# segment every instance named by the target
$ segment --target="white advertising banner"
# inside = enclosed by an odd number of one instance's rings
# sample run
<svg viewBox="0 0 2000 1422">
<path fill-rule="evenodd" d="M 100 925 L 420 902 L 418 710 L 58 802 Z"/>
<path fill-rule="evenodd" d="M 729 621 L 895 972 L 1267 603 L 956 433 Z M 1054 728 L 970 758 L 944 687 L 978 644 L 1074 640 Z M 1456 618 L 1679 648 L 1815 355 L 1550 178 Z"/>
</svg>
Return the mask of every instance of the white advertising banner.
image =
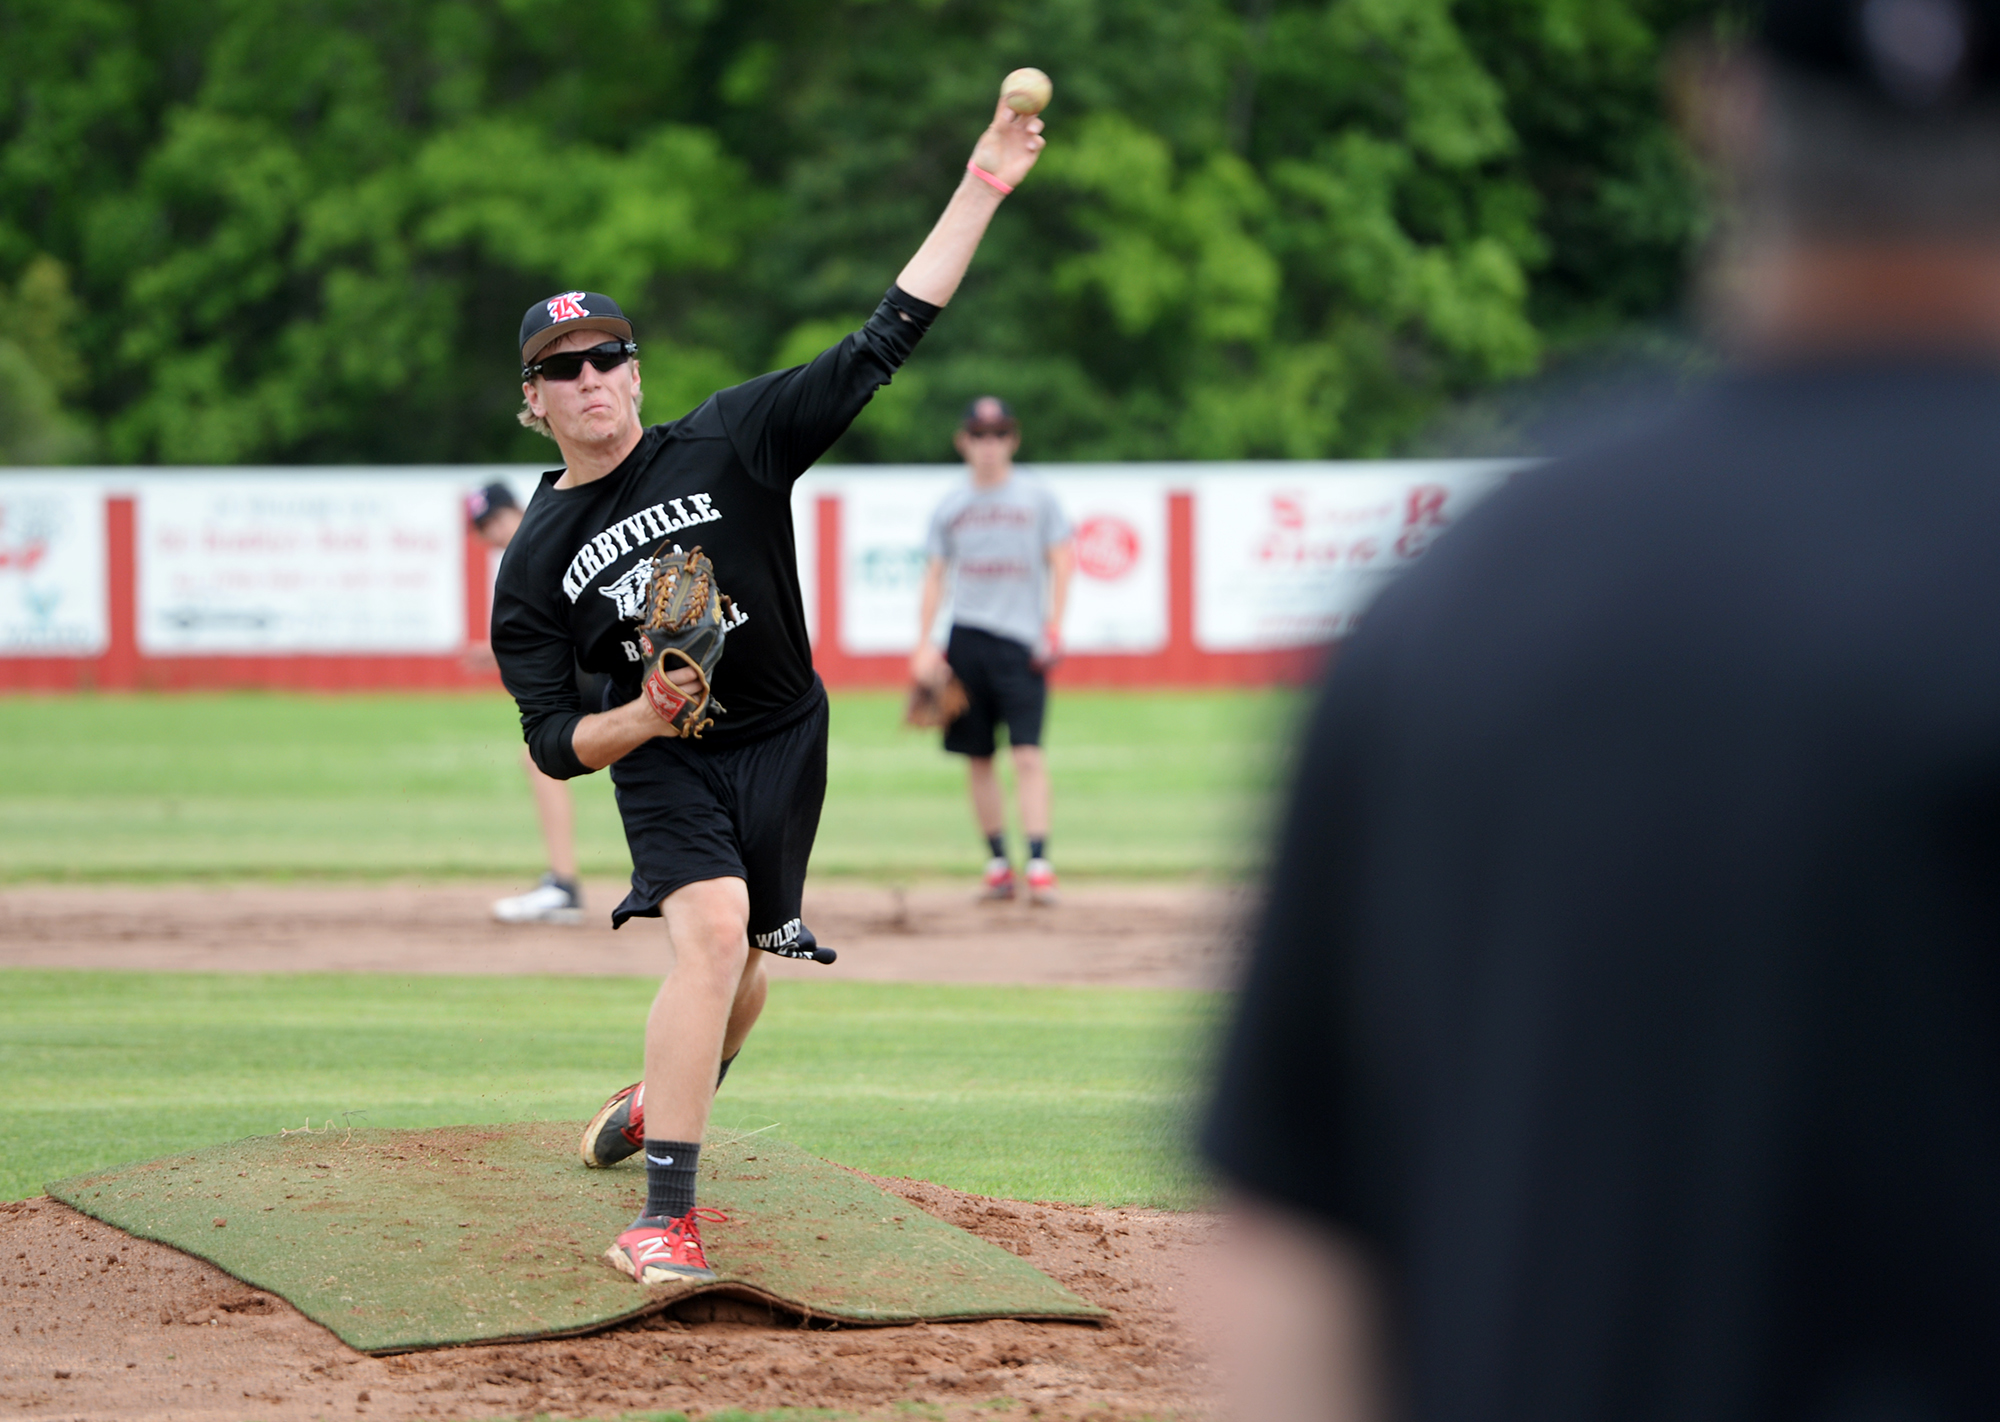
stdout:
<svg viewBox="0 0 2000 1422">
<path fill-rule="evenodd" d="M 840 648 L 849 655 L 907 654 L 916 645 L 929 520 L 940 499 L 965 476 L 962 470 L 934 466 L 889 473 L 850 474 L 843 471 L 827 481 L 841 496 L 842 607 L 840 621 Z"/>
<path fill-rule="evenodd" d="M 410 654 L 451 652 L 465 641 L 463 496 L 471 478 L 287 473 L 148 478 L 139 488 L 137 541 L 138 641 L 147 655 L 293 653 Z"/>
<path fill-rule="evenodd" d="M 1168 635 L 1167 487 L 1162 480 L 1138 475 L 1041 471 L 1073 524 L 1075 572 L 1071 582 L 1064 632 L 1067 650 L 1080 653 L 1154 654 L 1166 646 Z"/>
<path fill-rule="evenodd" d="M 1191 481 L 1195 497 L 1195 637 L 1200 650 L 1214 652 L 1264 650 L 1324 644 L 1350 634 L 1367 605 L 1394 574 L 1409 566 L 1437 536 L 1516 465 L 1508 461 L 1387 462 L 1243 467 L 1239 471 L 1206 473 Z"/>
<path fill-rule="evenodd" d="M 97 656 L 108 647 L 106 516 L 102 488 L 73 479 L 9 479 L 0 480 L 0 653 L 25 656 Z"/>
</svg>

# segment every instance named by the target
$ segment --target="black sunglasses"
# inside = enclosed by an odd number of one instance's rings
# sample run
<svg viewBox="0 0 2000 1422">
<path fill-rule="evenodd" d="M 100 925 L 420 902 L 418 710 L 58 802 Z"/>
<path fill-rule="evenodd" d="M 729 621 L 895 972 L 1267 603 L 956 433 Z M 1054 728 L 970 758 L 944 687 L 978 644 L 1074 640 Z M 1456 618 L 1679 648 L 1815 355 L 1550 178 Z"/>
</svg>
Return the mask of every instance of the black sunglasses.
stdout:
<svg viewBox="0 0 2000 1422">
<path fill-rule="evenodd" d="M 527 380 L 538 376 L 551 381 L 568 382 L 578 378 L 586 361 L 600 372 L 608 372 L 632 358 L 639 350 L 635 342 L 625 340 L 607 342 L 593 347 L 544 357 L 540 361 L 522 366 L 522 379 Z"/>
</svg>

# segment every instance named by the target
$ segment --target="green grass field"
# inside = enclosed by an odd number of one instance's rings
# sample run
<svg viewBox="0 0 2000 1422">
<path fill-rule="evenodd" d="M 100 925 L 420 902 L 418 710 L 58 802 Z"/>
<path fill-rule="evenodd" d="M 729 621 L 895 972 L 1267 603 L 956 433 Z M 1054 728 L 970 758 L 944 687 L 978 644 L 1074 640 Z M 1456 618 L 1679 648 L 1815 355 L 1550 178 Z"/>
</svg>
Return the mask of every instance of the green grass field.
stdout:
<svg viewBox="0 0 2000 1422">
<path fill-rule="evenodd" d="M 0 880 L 485 876 L 517 878 L 543 868 L 511 702 L 500 696 L 313 696 L 255 694 L 0 697 Z M 1053 857 L 1067 876 L 1240 876 L 1254 866 L 1300 700 L 1295 692 L 1063 693 L 1054 698 L 1046 741 L 1057 793 Z M 829 793 L 812 869 L 819 874 L 898 879 L 975 872 L 984 856 L 965 803 L 962 762 L 941 752 L 935 736 L 902 729 L 897 696 L 851 692 L 834 697 Z M 630 869 L 606 774 L 574 781 L 583 871 L 622 876 Z"/>
<path fill-rule="evenodd" d="M 0 970 L 0 1195 L 19 1198 L 66 1174 L 244 1136 L 331 1122 L 401 1127 L 586 1116 L 610 1089 L 633 1078 L 651 984 L 605 979 L 193 975 Z M 543 866 L 510 703 L 500 697 L 235 695 L 0 697 L 0 881 L 529 876 Z M 1185 1134 L 1217 999 L 1197 993 L 787 982 L 775 984 L 766 1020 L 718 1104 L 715 1130 L 772 1129 L 812 1152 L 855 1166 L 1000 1196 L 1187 1207 L 1201 1195 Z M 1068 876 L 1235 877 L 1253 870 L 1301 698 L 1290 692 L 1062 695 L 1055 699 L 1047 742 L 1058 793 L 1055 858 Z M 899 699 L 883 693 L 835 696 L 828 798 L 813 871 L 894 881 L 976 871 L 983 854 L 965 804 L 961 763 L 898 724 Z M 605 775 L 574 782 L 585 872 L 621 876 L 630 869 Z"/>
<path fill-rule="evenodd" d="M 612 1089 L 637 1076 L 640 1032 L 654 984 L 623 979 L 168 974 L 0 970 L 0 1195 L 3 1199 L 37 1194 L 45 1182 L 94 1168 L 311 1124 L 395 1127 L 586 1117 Z M 765 1018 L 718 1100 L 712 1133 L 770 1129 L 818 1155 L 880 1174 L 909 1176 L 1000 1197 L 1187 1207 L 1200 1196 L 1185 1133 L 1217 1001 L 1207 993 L 964 986 L 775 982 Z"/>
</svg>

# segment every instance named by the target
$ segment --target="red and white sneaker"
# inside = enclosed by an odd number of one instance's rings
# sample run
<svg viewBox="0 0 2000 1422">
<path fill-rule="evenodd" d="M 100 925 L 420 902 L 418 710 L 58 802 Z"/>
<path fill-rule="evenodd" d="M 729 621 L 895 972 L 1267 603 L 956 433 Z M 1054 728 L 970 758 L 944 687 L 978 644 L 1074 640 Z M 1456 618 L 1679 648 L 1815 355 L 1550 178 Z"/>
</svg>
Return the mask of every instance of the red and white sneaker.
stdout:
<svg viewBox="0 0 2000 1422">
<path fill-rule="evenodd" d="M 1037 858 L 1029 861 L 1026 867 L 1025 876 L 1031 904 L 1043 906 L 1052 906 L 1060 902 L 1055 871 L 1046 859 Z"/>
<path fill-rule="evenodd" d="M 981 897 L 982 901 L 994 902 L 1011 900 L 1015 897 L 1016 885 L 1015 875 L 1009 862 L 1005 857 L 995 857 L 990 860 L 986 869 Z"/>
<path fill-rule="evenodd" d="M 716 1274 L 706 1260 L 700 1236 L 696 1209 L 685 1215 L 665 1221 L 642 1217 L 622 1233 L 605 1254 L 606 1261 L 644 1285 L 682 1280 L 701 1282 L 715 1280 Z M 710 1211 L 712 1223 L 728 1219 L 718 1211 Z"/>
<path fill-rule="evenodd" d="M 580 1154 L 584 1164 L 594 1168 L 606 1167 L 628 1158 L 643 1148 L 643 1105 L 644 1087 L 641 1081 L 614 1094 L 595 1115 L 585 1129 L 580 1144 Z"/>
</svg>

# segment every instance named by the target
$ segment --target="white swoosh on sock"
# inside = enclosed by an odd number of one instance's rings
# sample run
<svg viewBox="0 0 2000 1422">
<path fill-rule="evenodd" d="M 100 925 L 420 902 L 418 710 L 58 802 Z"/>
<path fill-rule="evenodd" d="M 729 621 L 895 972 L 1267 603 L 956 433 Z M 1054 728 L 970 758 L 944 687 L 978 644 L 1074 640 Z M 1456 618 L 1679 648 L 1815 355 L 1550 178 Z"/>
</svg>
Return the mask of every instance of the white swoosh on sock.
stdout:
<svg viewBox="0 0 2000 1422">
<path fill-rule="evenodd" d="M 651 1163 L 662 1166 L 670 1166 L 674 1164 L 674 1159 L 670 1157 L 661 1158 L 652 1156 L 649 1153 L 646 1158 Z"/>
</svg>

